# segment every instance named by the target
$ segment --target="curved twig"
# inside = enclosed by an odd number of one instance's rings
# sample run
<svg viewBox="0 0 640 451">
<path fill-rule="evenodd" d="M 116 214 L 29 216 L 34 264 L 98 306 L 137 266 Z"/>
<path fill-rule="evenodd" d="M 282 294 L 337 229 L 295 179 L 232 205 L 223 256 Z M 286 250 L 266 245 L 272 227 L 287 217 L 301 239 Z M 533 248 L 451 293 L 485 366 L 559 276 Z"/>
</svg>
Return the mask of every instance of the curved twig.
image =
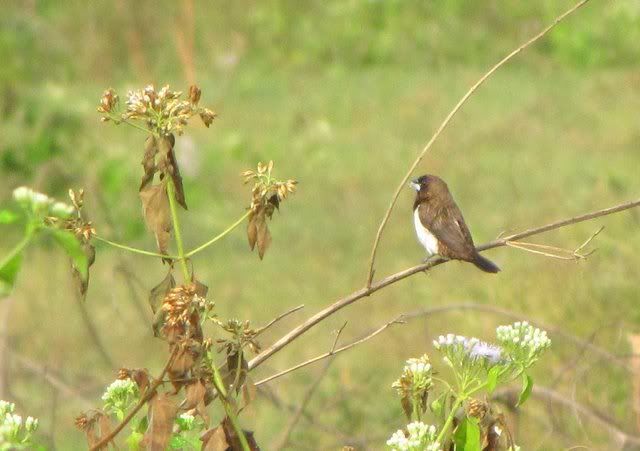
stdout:
<svg viewBox="0 0 640 451">
<path fill-rule="evenodd" d="M 374 242 L 371 253 L 366 286 L 367 288 L 371 287 L 374 273 L 374 266 L 377 249 L 383 232 L 389 219 L 391 213 L 403 188 L 411 175 L 433 144 L 450 122 L 455 115 L 473 94 L 491 75 L 512 58 L 529 46 L 541 38 L 567 17 L 586 4 L 590 0 L 582 0 L 558 17 L 548 26 L 514 50 L 496 64 L 487 72 L 473 85 L 469 89 L 454 107 L 441 124 L 415 160 L 397 188 L 379 226 Z"/>
<path fill-rule="evenodd" d="M 110 433 L 103 437 L 95 444 L 90 449 L 90 451 L 97 451 L 108 445 L 116 436 L 134 417 L 145 404 L 155 396 L 157 388 L 164 382 L 164 376 L 172 365 L 181 347 L 176 346 L 169 358 L 162 372 L 152 385 L 147 390 L 138 403 L 132 409 L 129 413 Z"/>
<path fill-rule="evenodd" d="M 251 360 L 248 364 L 249 370 L 254 369 L 283 348 L 320 322 L 338 311 L 362 298 L 367 297 L 379 290 L 415 274 L 426 271 L 447 261 L 443 259 L 437 258 L 416 266 L 405 269 L 389 276 L 369 286 L 360 289 L 326 307 L 286 334 Z M 477 247 L 478 252 L 494 248 L 505 246 L 507 241 L 513 241 L 589 220 L 608 215 L 640 206 L 640 199 L 607 208 L 533 228 L 488 242 Z"/>
</svg>

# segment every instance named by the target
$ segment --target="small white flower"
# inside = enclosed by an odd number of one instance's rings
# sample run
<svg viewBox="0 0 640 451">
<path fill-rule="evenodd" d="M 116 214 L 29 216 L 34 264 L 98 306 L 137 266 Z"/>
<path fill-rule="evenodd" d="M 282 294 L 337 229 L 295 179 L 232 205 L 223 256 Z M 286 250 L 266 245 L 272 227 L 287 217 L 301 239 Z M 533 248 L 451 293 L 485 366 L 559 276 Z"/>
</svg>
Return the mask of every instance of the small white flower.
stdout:
<svg viewBox="0 0 640 451">
<path fill-rule="evenodd" d="M 38 419 L 36 419 L 30 416 L 28 416 L 25 422 L 25 427 L 27 431 L 31 433 L 35 431 L 37 429 L 38 425 Z"/>
<path fill-rule="evenodd" d="M 33 205 L 36 210 L 43 209 L 48 206 L 54 201 L 45 194 L 37 192 L 33 192 L 32 199 L 32 201 Z"/>
<path fill-rule="evenodd" d="M 62 202 L 55 202 L 50 209 L 50 215 L 60 218 L 68 218 L 74 211 L 74 207 L 71 206 Z"/>
<path fill-rule="evenodd" d="M 32 198 L 33 192 L 30 188 L 23 186 L 16 188 L 13 192 L 13 199 L 19 203 L 26 203 L 24 204 L 30 203 Z"/>
</svg>

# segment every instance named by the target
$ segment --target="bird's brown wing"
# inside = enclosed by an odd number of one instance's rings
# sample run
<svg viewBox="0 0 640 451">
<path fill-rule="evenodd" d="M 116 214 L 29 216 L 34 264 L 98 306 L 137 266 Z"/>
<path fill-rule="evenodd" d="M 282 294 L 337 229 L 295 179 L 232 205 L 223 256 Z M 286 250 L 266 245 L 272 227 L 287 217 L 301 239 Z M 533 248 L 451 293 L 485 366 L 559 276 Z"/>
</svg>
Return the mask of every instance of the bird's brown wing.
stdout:
<svg viewBox="0 0 640 451">
<path fill-rule="evenodd" d="M 444 257 L 462 259 L 467 260 L 472 258 L 475 253 L 475 248 L 471 234 L 466 225 L 460 210 L 454 202 L 450 202 L 447 208 L 435 208 L 426 201 L 419 206 L 419 215 L 422 225 L 430 231 L 439 241 L 439 254 Z"/>
</svg>

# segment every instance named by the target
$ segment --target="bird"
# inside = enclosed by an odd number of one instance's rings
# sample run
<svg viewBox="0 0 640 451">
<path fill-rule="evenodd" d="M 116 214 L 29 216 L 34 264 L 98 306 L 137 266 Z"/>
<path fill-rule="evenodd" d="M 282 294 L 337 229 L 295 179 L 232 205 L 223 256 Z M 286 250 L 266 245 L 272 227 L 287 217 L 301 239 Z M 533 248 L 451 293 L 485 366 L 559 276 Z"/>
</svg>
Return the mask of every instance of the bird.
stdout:
<svg viewBox="0 0 640 451">
<path fill-rule="evenodd" d="M 440 177 L 427 174 L 412 180 L 409 186 L 417 191 L 413 207 L 414 224 L 418 240 L 424 247 L 428 255 L 425 262 L 435 255 L 448 259 L 452 259 L 470 262 L 483 271 L 490 273 L 496 273 L 501 270 L 496 264 L 479 254 L 475 247 L 472 237 L 459 208 L 455 202 L 446 183 Z"/>
</svg>

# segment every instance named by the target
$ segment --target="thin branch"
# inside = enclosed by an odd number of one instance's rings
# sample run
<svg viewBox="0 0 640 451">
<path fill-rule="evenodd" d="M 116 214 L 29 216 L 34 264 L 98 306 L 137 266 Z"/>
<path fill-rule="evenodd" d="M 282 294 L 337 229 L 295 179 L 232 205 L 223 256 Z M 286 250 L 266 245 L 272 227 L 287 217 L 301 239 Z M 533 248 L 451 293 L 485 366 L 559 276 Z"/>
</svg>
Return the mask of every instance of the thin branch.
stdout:
<svg viewBox="0 0 640 451">
<path fill-rule="evenodd" d="M 148 256 L 165 258 L 166 259 L 176 260 L 180 258 L 177 256 L 168 255 L 145 250 L 132 247 L 126 245 L 111 241 L 102 237 L 98 235 L 95 235 L 94 238 L 100 241 L 110 245 L 114 247 L 129 251 L 130 252 Z"/>
<path fill-rule="evenodd" d="M 270 322 L 263 326 L 259 328 L 256 332 L 256 337 L 263 333 L 269 328 L 277 322 L 291 314 L 303 308 L 304 308 L 304 304 L 300 305 L 286 311 L 270 321 Z"/>
<path fill-rule="evenodd" d="M 14 351 L 10 351 L 11 356 L 26 370 L 40 377 L 50 385 L 54 389 L 62 393 L 66 399 L 75 398 L 82 404 L 83 408 L 88 409 L 92 407 L 92 402 L 86 398 L 73 387 L 58 377 L 48 368 Z"/>
<path fill-rule="evenodd" d="M 209 246 L 213 244 L 225 236 L 233 230 L 239 225 L 248 217 L 251 212 L 249 209 L 247 212 L 222 232 L 208 241 L 204 243 L 196 248 L 190 251 L 185 254 L 185 258 L 189 258 Z"/>
<path fill-rule="evenodd" d="M 137 404 L 119 424 L 108 434 L 90 448 L 90 451 L 96 451 L 108 445 L 115 437 L 135 416 L 142 407 L 151 399 L 155 396 L 157 388 L 163 383 L 164 377 L 173 364 L 173 363 L 181 347 L 177 346 L 174 349 L 160 375 L 148 389 Z"/>
<path fill-rule="evenodd" d="M 456 114 L 477 89 L 495 72 L 508 61 L 529 46 L 541 38 L 567 17 L 586 4 L 590 0 L 582 0 L 558 17 L 547 27 L 514 50 L 496 64 L 475 83 L 458 102 L 450 112 L 427 143 L 409 169 L 396 190 L 381 222 L 375 238 L 371 253 L 366 286 L 367 288 L 371 287 L 374 274 L 374 267 L 377 249 L 383 232 L 393 209 L 401 192 L 405 187 L 408 179 L 431 147 Z"/>
<path fill-rule="evenodd" d="M 270 376 L 259 381 L 254 384 L 256 387 L 271 381 L 272 380 L 280 377 L 321 360 L 330 357 L 332 357 L 344 351 L 348 350 L 365 342 L 374 337 L 392 325 L 397 324 L 403 324 L 402 317 L 401 316 L 385 324 L 362 338 L 342 347 L 336 349 L 337 340 L 339 337 L 340 333 L 344 328 L 346 324 L 339 330 L 331 350 L 330 351 L 307 360 L 294 366 Z M 249 364 L 249 368 L 252 369 L 251 364 L 255 358 Z"/>
<path fill-rule="evenodd" d="M 367 287 L 362 288 L 338 300 L 317 313 L 290 331 L 247 363 L 250 370 L 258 366 L 293 341 L 323 320 L 345 307 L 386 287 L 415 274 L 429 270 L 433 267 L 446 262 L 446 259 L 432 259 L 427 262 L 395 273 Z M 640 206 L 640 199 L 596 211 L 533 228 L 477 246 L 478 252 L 499 247 L 505 246 L 507 241 L 512 241 L 543 233 L 570 225 L 634 208 Z"/>
<path fill-rule="evenodd" d="M 537 385 L 533 387 L 532 396 L 573 410 L 580 413 L 584 417 L 604 428 L 607 432 L 618 440 L 620 444 L 620 450 L 627 444 L 640 445 L 640 436 L 631 435 L 623 431 L 619 426 L 608 419 L 603 417 L 600 413 L 585 406 L 569 398 L 558 392 L 547 387 Z M 492 398 L 513 407 L 515 406 L 520 390 L 518 387 L 510 387 L 497 390 L 493 395 Z"/>
<path fill-rule="evenodd" d="M 325 364 L 313 384 L 307 390 L 301 402 L 289 420 L 278 442 L 275 446 L 271 447 L 276 450 L 280 450 L 284 448 L 289 444 L 291 435 L 295 427 L 298 423 L 312 397 L 327 373 L 334 359 L 330 358 Z M 338 338 L 342 329 L 339 329 L 336 339 Z"/>
</svg>

